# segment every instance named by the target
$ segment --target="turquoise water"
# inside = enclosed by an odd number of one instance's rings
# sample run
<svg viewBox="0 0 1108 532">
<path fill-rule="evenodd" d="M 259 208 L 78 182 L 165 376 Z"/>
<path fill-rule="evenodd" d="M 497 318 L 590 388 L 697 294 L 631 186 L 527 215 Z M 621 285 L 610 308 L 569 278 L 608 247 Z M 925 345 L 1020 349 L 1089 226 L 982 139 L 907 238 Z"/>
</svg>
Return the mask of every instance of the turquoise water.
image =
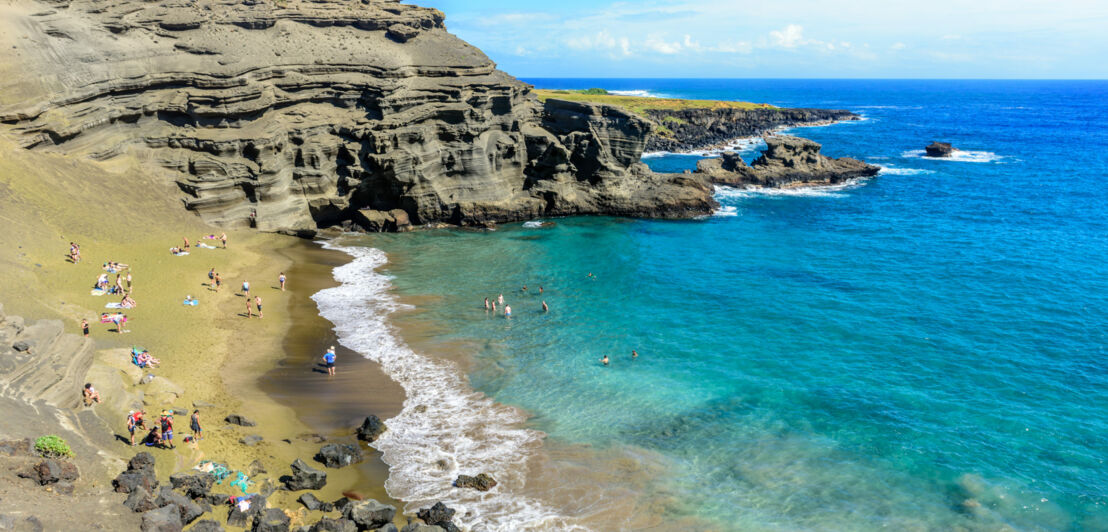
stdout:
<svg viewBox="0 0 1108 532">
<path fill-rule="evenodd" d="M 555 88 L 600 86 L 676 96 L 745 99 L 795 106 L 848 108 L 864 114 L 869 120 L 795 132 L 825 144 L 825 153 L 860 157 L 887 168 L 880 177 L 837 189 L 780 193 L 720 190 L 723 212 L 706 220 L 677 222 L 595 218 L 553 219 L 550 227 L 510 225 L 493 232 L 434 231 L 374 237 L 367 242 L 398 259 L 384 268 L 398 293 L 431 302 L 401 320 L 436 324 L 436 341 L 475 346 L 469 384 L 502 403 L 529 411 L 528 426 L 547 433 L 549 441 L 597 448 L 636 448 L 664 458 L 665 472 L 649 489 L 675 495 L 661 510 L 667 523 L 691 516 L 721 530 L 1000 530 L 1108 530 L 1108 421 L 1108 381 L 1104 345 L 1108 321 L 1108 184 L 1108 83 L 609 80 L 531 80 Z M 921 158 L 918 151 L 932 139 L 948 140 L 969 152 L 953 162 Z M 675 171 L 694 166 L 696 157 L 664 155 L 646 159 L 654 168 Z M 485 314 L 482 301 L 502 293 L 514 310 L 512 319 Z"/>
</svg>

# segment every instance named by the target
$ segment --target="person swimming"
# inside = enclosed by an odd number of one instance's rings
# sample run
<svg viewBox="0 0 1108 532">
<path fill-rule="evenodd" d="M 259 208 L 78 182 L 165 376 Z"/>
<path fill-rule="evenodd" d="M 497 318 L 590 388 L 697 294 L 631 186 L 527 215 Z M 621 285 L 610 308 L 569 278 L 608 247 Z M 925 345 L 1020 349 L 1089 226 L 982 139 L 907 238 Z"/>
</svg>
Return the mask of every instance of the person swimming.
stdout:
<svg viewBox="0 0 1108 532">
<path fill-rule="evenodd" d="M 605 354 L 600 360 L 601 363 L 605 366 L 609 366 L 609 357 Z"/>
<path fill-rule="evenodd" d="M 633 361 L 636 360 L 639 355 L 638 354 L 635 350 L 632 350 L 631 355 L 632 353 L 632 359 Z"/>
<path fill-rule="evenodd" d="M 542 303 L 542 308 L 543 312 L 548 312 L 549 310 L 549 308 L 546 302 L 544 300 Z"/>
</svg>

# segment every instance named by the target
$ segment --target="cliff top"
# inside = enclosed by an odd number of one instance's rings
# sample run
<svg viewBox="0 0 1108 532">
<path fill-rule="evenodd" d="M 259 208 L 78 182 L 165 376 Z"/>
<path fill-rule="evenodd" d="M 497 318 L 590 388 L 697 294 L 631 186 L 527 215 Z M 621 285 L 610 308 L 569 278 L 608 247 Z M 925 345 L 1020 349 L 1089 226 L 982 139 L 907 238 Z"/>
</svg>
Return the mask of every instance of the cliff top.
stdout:
<svg viewBox="0 0 1108 532">
<path fill-rule="evenodd" d="M 533 91 L 542 102 L 548 99 L 556 99 L 580 102 L 585 102 L 618 106 L 638 114 L 644 114 L 648 111 L 660 110 L 677 111 L 688 109 L 738 109 L 742 110 L 765 109 L 776 109 L 772 105 L 761 103 L 730 101 L 679 99 L 602 94 L 580 91 L 545 89 L 537 89 Z"/>
</svg>

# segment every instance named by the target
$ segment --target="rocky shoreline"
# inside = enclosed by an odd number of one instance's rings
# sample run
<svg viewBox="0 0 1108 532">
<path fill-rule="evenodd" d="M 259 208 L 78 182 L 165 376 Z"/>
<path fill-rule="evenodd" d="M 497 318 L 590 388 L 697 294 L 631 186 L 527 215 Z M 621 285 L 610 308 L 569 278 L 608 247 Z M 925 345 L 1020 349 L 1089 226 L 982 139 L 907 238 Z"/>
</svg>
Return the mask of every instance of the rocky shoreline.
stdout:
<svg viewBox="0 0 1108 532">
<path fill-rule="evenodd" d="M 797 137 L 780 135 L 771 135 L 763 137 L 768 148 L 748 166 L 737 152 L 724 152 L 720 157 L 699 160 L 695 174 L 706 176 L 713 184 L 737 187 L 748 187 L 788 188 L 806 186 L 826 186 L 839 184 L 851 179 L 876 176 L 881 168 L 852 158 L 842 158 L 834 159 L 820 154 L 821 145 L 813 141 Z"/>
<path fill-rule="evenodd" d="M 695 109 L 673 110 L 646 110 L 649 118 L 672 132 L 669 136 L 653 135 L 648 140 L 644 151 L 680 153 L 722 149 L 739 139 L 757 137 L 792 127 L 806 127 L 828 125 L 838 122 L 862 120 L 858 114 L 845 110 L 790 108 L 768 108 L 764 109 Z"/>
</svg>

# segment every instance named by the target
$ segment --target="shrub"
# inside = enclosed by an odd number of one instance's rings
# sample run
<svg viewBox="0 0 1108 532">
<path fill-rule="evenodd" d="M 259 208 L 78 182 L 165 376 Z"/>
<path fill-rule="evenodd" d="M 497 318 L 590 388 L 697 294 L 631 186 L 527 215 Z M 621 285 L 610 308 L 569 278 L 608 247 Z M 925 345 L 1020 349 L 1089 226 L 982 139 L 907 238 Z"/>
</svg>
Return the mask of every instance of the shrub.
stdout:
<svg viewBox="0 0 1108 532">
<path fill-rule="evenodd" d="M 38 438 L 35 442 L 34 447 L 37 452 L 46 457 L 54 457 L 65 458 L 74 456 L 74 454 L 65 440 L 55 435 L 46 435 Z"/>
<path fill-rule="evenodd" d="M 605 95 L 609 94 L 608 91 L 602 88 L 591 88 L 587 89 L 581 90 L 581 94 L 590 95 Z"/>
</svg>

